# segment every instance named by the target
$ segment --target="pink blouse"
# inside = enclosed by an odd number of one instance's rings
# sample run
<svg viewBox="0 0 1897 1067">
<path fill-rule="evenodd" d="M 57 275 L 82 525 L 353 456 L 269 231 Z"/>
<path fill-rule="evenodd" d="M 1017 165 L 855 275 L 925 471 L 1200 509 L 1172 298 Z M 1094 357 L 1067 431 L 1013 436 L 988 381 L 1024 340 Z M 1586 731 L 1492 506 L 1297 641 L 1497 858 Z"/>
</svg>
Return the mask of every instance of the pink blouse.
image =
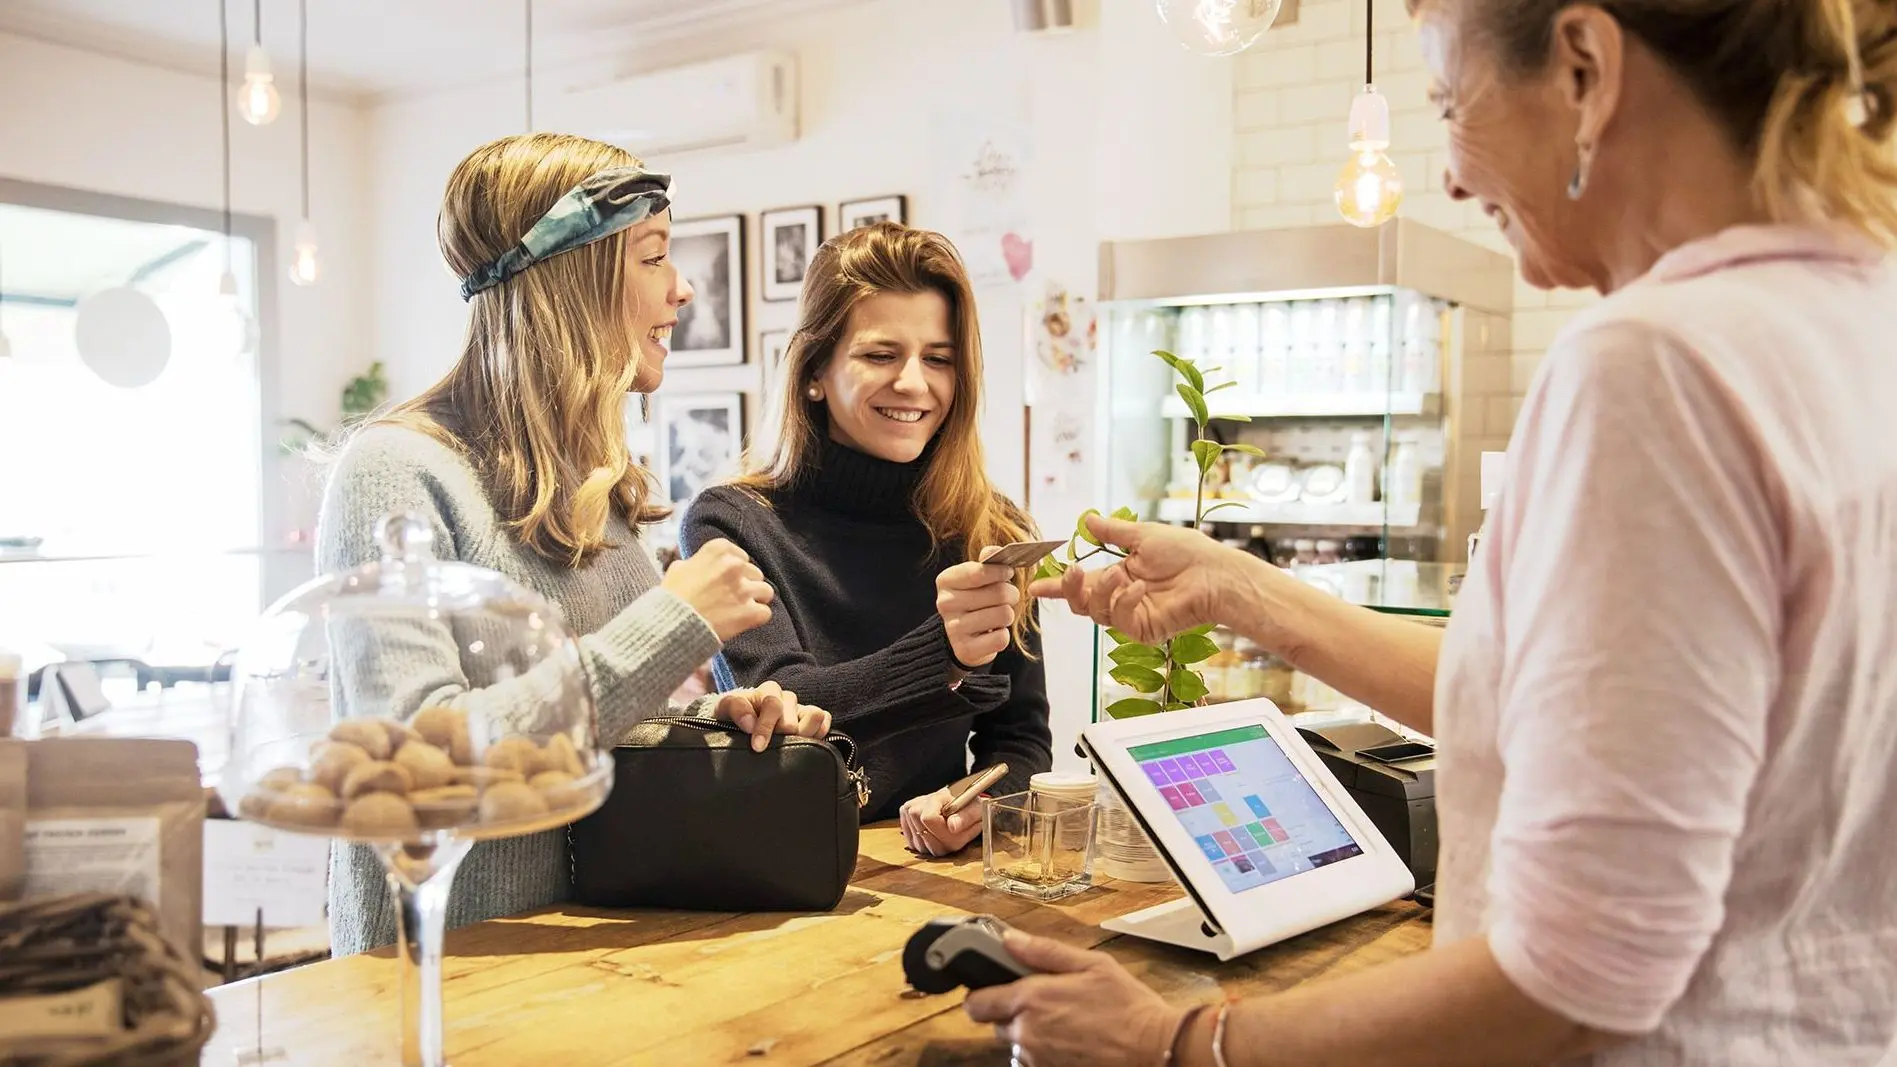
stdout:
<svg viewBox="0 0 1897 1067">
<path fill-rule="evenodd" d="M 1508 449 L 1506 475 L 1444 641 L 1435 700 L 1442 828 L 1437 943 L 1485 934 L 1502 969 L 1533 999 L 1582 1024 L 1641 1037 L 1585 1061 L 1598 1065 L 1867 1066 L 1897 1051 L 1897 446 L 1897 262 L 1864 240 L 1793 227 L 1741 227 L 1672 251 L 1643 278 L 1576 317 L 1546 356 Z"/>
</svg>

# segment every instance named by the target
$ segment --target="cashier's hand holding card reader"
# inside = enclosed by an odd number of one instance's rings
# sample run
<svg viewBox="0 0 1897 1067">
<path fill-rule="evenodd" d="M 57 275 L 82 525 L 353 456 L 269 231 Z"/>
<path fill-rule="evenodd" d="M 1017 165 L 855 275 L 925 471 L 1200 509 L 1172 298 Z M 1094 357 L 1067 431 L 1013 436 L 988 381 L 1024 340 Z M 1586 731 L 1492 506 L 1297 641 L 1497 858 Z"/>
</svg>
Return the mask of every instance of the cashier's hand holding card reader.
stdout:
<svg viewBox="0 0 1897 1067">
<path fill-rule="evenodd" d="M 1104 921 L 1101 928 L 1214 954 L 1223 961 L 1412 894 L 1417 884 L 1402 858 L 1327 764 L 1269 700 L 1257 699 L 1088 725 L 1080 741 L 1087 757 L 1123 798 L 1187 894 L 1185 898 Z M 1027 957 L 1001 946 L 1007 929 L 989 919 L 965 929 L 953 922 L 932 924 L 916 934 L 905 960 L 912 986 L 926 993 L 1009 983 L 1017 975 L 1050 969 L 1079 970 L 1096 956 L 1037 939 Z"/>
</svg>

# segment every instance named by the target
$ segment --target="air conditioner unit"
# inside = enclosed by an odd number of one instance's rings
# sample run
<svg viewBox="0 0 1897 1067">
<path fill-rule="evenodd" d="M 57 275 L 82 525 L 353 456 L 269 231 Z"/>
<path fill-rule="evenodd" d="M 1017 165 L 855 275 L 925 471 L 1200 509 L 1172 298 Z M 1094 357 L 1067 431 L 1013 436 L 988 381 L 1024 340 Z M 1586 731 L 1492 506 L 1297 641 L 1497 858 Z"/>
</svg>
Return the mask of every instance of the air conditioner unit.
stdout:
<svg viewBox="0 0 1897 1067">
<path fill-rule="evenodd" d="M 754 52 L 562 93 L 546 110 L 545 128 L 587 136 L 617 144 L 644 158 L 722 148 L 756 148 L 783 145 L 796 140 L 799 131 L 796 57 L 785 52 Z"/>
</svg>

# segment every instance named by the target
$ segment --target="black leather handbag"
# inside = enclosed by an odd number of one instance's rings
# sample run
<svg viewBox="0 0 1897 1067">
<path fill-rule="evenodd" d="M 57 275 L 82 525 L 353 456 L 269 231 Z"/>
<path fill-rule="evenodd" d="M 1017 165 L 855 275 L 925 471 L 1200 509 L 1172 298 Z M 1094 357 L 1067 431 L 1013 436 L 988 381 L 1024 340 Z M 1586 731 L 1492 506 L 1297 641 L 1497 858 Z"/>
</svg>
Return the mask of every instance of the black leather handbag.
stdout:
<svg viewBox="0 0 1897 1067">
<path fill-rule="evenodd" d="M 828 911 L 840 904 L 857 860 L 860 810 L 869 797 L 852 739 L 833 731 L 825 740 L 778 735 L 762 753 L 752 751 L 748 734 L 730 723 L 706 718 L 655 718 L 639 724 L 626 743 L 614 749 L 615 784 L 601 808 L 571 826 L 574 900 L 599 907 L 650 907 L 718 911 Z"/>
</svg>

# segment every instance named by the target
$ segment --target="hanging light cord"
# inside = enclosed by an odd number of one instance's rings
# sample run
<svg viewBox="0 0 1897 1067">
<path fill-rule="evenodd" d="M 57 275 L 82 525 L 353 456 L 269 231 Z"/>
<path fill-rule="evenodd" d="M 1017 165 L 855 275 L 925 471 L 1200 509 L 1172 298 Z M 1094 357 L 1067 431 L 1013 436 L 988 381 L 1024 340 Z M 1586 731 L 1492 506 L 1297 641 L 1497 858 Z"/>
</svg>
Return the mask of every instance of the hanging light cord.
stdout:
<svg viewBox="0 0 1897 1067">
<path fill-rule="evenodd" d="M 1374 0 L 1366 0 L 1366 37 L 1365 60 L 1366 65 L 1365 84 L 1370 85 L 1374 84 L 1373 70 L 1374 46 Z"/>
<path fill-rule="evenodd" d="M 219 0 L 220 12 L 220 81 L 218 94 L 223 156 L 222 189 L 222 214 L 226 273 L 233 272 L 231 195 L 230 102 L 225 98 L 228 92 L 229 66 L 228 0 Z"/>
<path fill-rule="evenodd" d="M 255 0 L 253 8 L 254 43 L 261 48 L 261 4 L 262 0 Z"/>
<path fill-rule="evenodd" d="M 526 132 L 531 133 L 534 127 L 533 60 L 534 51 L 533 46 L 533 0 L 524 0 L 525 28 L 525 100 Z"/>
<path fill-rule="evenodd" d="M 309 195 L 310 186 L 309 173 L 309 107 L 307 40 L 307 0 L 299 0 L 299 91 L 301 122 L 301 195 L 302 217 L 306 223 L 310 218 Z"/>
</svg>

